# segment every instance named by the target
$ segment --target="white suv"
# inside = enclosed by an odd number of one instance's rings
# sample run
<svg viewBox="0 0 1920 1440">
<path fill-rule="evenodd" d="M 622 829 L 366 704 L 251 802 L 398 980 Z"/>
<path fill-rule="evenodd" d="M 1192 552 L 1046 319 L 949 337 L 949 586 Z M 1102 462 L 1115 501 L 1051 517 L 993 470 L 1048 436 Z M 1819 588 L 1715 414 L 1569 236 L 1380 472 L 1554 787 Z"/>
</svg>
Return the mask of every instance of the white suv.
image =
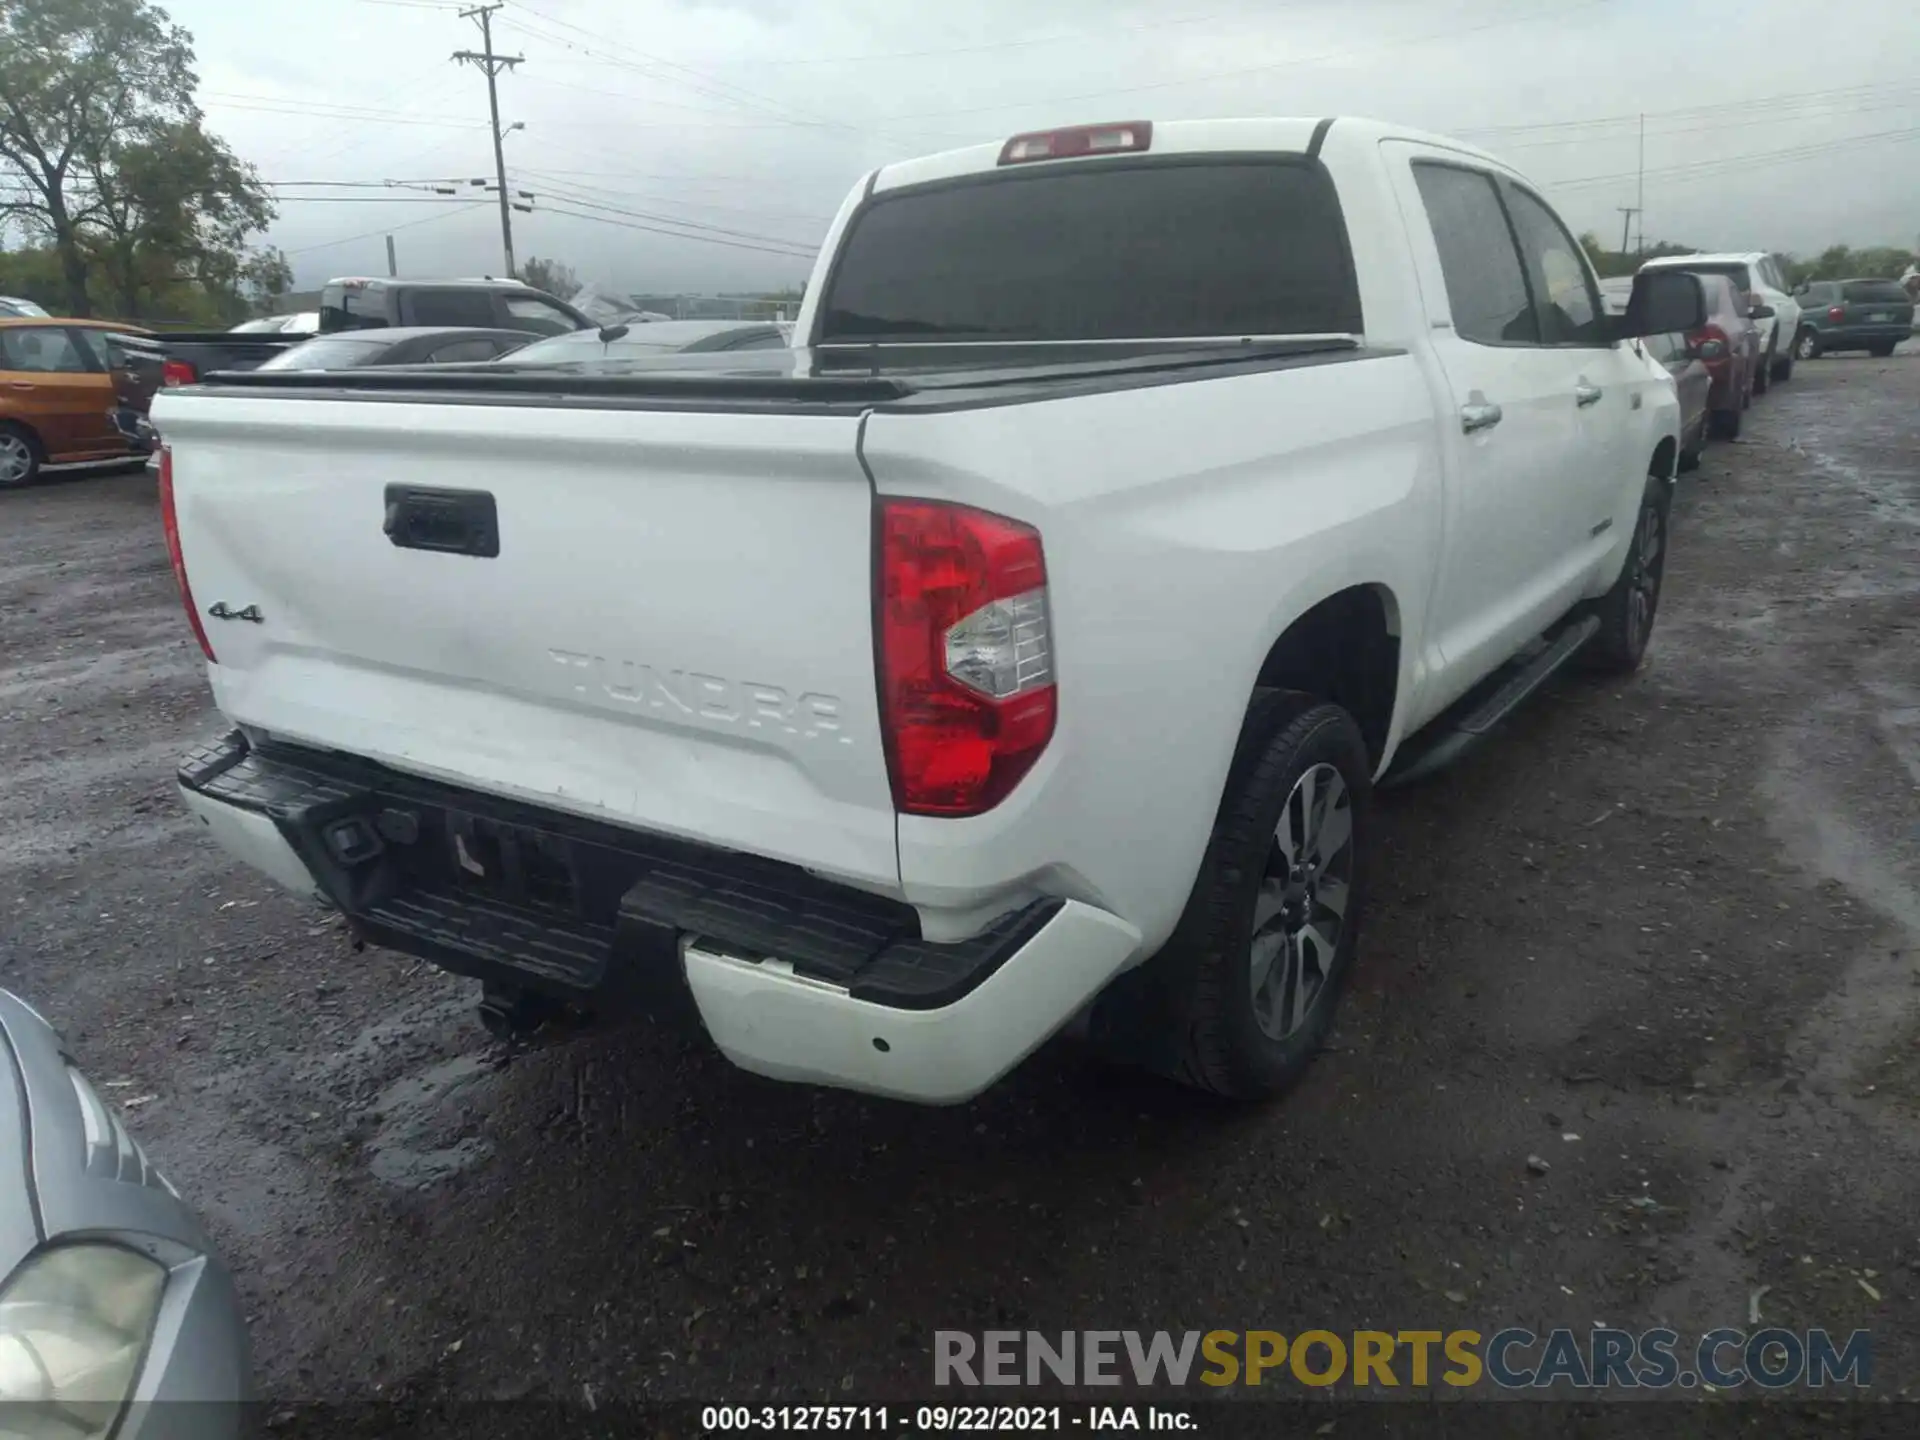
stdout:
<svg viewBox="0 0 1920 1440">
<path fill-rule="evenodd" d="M 1763 305 L 1773 310 L 1773 317 L 1758 322 L 1762 333 L 1761 349 L 1769 362 L 1762 366 L 1755 380 L 1755 392 L 1764 392 L 1771 381 L 1790 380 L 1794 364 L 1793 341 L 1798 332 L 1801 307 L 1792 295 L 1775 256 L 1765 252 L 1673 255 L 1648 261 L 1641 269 L 1672 268 L 1726 275 L 1754 308 Z"/>
</svg>

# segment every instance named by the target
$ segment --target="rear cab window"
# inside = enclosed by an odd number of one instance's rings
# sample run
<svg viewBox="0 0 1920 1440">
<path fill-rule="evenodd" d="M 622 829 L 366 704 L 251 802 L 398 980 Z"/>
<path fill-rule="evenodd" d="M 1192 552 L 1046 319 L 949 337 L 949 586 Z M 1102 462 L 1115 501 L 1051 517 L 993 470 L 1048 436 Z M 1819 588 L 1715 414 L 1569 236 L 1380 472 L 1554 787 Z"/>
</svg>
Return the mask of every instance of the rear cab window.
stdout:
<svg viewBox="0 0 1920 1440">
<path fill-rule="evenodd" d="M 482 289 L 449 289 L 418 289 L 408 297 L 408 323 L 420 326 L 490 328 L 495 325 L 494 292 Z"/>
<path fill-rule="evenodd" d="M 385 313 L 387 293 L 384 287 L 360 281 L 330 283 L 323 288 L 320 303 L 320 330 L 324 332 L 380 327 L 390 324 Z"/>
<path fill-rule="evenodd" d="M 855 218 L 840 247 L 820 309 L 818 344 L 935 341 L 1050 341 L 1357 334 L 1363 329 L 1358 291 L 1339 199 L 1324 168 L 1303 156 L 1083 161 L 1023 171 L 1003 171 L 876 194 Z"/>
</svg>

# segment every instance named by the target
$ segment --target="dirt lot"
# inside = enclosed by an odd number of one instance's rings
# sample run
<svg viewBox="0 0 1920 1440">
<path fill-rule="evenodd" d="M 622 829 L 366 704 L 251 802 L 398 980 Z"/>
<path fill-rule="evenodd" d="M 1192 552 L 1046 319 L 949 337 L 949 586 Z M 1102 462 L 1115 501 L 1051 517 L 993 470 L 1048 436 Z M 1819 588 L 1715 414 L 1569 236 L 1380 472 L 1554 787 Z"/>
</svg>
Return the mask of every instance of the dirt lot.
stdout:
<svg viewBox="0 0 1920 1440">
<path fill-rule="evenodd" d="M 1649 664 L 1631 684 L 1559 686 L 1457 772 L 1384 805 L 1387 847 L 1359 976 L 1336 1044 L 1293 1097 L 1259 1113 L 1230 1115 L 1053 1047 L 976 1105 L 939 1113 L 772 1085 L 644 1032 L 604 1035 L 502 1062 L 471 1015 L 471 987 L 386 953 L 355 953 L 339 927 L 226 860 L 189 825 L 172 793 L 175 757 L 217 729 L 164 558 L 149 478 L 87 476 L 0 498 L 0 982 L 44 1009 L 98 1080 L 120 1080 L 154 1156 L 208 1216 L 244 1287 L 263 1383 L 276 1399 L 385 1395 L 874 1399 L 925 1393 L 935 1328 L 1251 1327 L 1745 1326 L 1756 1288 L 1768 1322 L 1875 1330 L 1877 1391 L 1920 1385 L 1920 414 L 1920 345 L 1889 360 L 1823 359 L 1756 404 L 1744 441 L 1715 448 L 1678 498 L 1668 594 Z"/>
</svg>

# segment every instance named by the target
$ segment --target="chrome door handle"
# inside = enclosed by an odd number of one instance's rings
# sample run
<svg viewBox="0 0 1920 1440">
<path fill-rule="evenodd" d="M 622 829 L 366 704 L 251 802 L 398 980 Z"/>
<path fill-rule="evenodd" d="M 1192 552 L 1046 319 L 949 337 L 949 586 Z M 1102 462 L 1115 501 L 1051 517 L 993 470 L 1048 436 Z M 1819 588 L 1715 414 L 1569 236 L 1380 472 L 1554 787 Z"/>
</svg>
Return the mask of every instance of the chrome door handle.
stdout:
<svg viewBox="0 0 1920 1440">
<path fill-rule="evenodd" d="M 1490 428 L 1500 423 L 1503 414 L 1500 405 L 1484 402 L 1464 404 L 1460 411 L 1463 433 L 1473 433 Z"/>
<path fill-rule="evenodd" d="M 1581 407 L 1589 406 L 1599 401 L 1602 397 L 1602 390 L 1585 382 L 1581 382 L 1576 385 L 1574 393 L 1577 405 Z"/>
</svg>

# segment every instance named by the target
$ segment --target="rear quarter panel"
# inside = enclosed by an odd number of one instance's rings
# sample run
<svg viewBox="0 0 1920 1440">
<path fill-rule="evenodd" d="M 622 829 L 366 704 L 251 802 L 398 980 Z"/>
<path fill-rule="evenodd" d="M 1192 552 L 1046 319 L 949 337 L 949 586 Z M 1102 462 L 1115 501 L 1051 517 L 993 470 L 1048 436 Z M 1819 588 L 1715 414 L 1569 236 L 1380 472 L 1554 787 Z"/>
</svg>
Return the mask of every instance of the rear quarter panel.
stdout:
<svg viewBox="0 0 1920 1440">
<path fill-rule="evenodd" d="M 880 495 L 950 500 L 1010 515 L 1040 529 L 1047 559 L 1060 704 L 1057 734 L 1033 774 L 993 813 L 967 820 L 899 818 L 899 856 L 904 894 L 924 912 L 950 910 L 960 930 L 966 905 L 1020 889 L 1070 896 L 1111 911 L 1141 930 L 1148 951 L 1162 943 L 1178 918 L 1197 872 L 1256 677 L 1271 646 L 1292 620 L 1322 598 L 1354 584 L 1383 586 L 1396 619 L 1423 605 L 1431 584 L 1441 517 L 1432 400 L 1413 358 L 1397 354 L 1299 368 L 941 414 L 874 413 L 862 449 Z"/>
</svg>

